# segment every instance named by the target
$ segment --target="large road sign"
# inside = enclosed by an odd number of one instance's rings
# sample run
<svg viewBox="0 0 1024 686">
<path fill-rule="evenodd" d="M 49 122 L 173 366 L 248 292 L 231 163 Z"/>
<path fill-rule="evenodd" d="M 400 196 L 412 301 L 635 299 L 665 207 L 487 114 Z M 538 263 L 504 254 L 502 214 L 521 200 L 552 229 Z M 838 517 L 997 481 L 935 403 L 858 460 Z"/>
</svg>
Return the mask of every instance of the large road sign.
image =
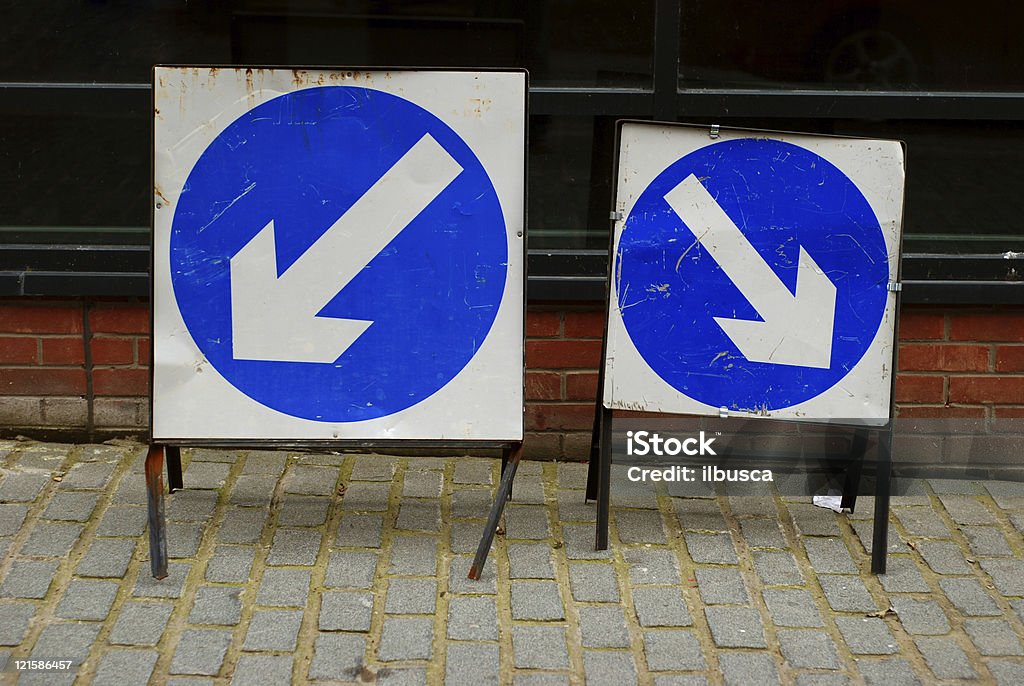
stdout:
<svg viewBox="0 0 1024 686">
<path fill-rule="evenodd" d="M 895 309 L 903 199 L 904 155 L 900 142 L 726 130 L 644 123 L 623 123 L 620 134 L 613 261 L 604 404 L 609 408 L 706 415 L 730 414 L 798 419 L 843 419 L 880 423 L 889 418 Z"/>
<path fill-rule="evenodd" d="M 522 435 L 525 72 L 417 72 L 256 70 L 159 67 L 155 72 L 154 301 L 154 439 L 520 440 Z"/>
</svg>

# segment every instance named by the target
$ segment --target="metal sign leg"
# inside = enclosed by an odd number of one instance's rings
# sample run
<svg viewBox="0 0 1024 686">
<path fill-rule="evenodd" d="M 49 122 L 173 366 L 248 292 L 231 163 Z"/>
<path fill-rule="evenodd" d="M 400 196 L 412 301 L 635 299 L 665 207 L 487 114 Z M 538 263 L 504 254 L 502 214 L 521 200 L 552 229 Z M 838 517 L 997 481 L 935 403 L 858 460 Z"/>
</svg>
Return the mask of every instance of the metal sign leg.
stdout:
<svg viewBox="0 0 1024 686">
<path fill-rule="evenodd" d="M 601 406 L 601 433 L 598 465 L 597 516 L 595 550 L 604 550 L 608 549 L 608 539 L 610 500 L 611 441 L 611 410 Z"/>
<path fill-rule="evenodd" d="M 155 579 L 162 579 L 167 577 L 167 545 L 163 485 L 164 451 L 164 446 L 150 444 L 145 463 L 145 471 L 148 497 L 147 497 L 150 546 L 151 570 Z"/>
<path fill-rule="evenodd" d="M 593 427 L 585 495 L 586 502 L 597 499 L 598 495 L 599 468 L 602 431 L 603 425 L 604 408 L 599 397 L 597 402 L 594 423 Z M 600 374 L 603 375 L 603 366 Z"/>
<path fill-rule="evenodd" d="M 491 546 L 498 524 L 506 503 L 510 499 L 513 480 L 521 459 L 523 450 L 523 444 L 519 443 L 512 452 L 505 467 L 484 531 L 468 576 L 472 580 L 479 580 Z"/>
<path fill-rule="evenodd" d="M 183 478 L 181 460 L 181 449 L 177 446 L 165 446 L 165 455 L 168 480 L 168 491 L 172 493 L 177 490 L 183 489 Z"/>
<path fill-rule="evenodd" d="M 859 490 L 863 464 L 866 455 L 867 443 L 867 430 L 858 428 L 854 430 L 850 454 L 846 469 L 846 474 L 842 492 L 841 507 L 854 512 L 856 505 L 856 501 Z"/>
<path fill-rule="evenodd" d="M 872 562 L 871 571 L 875 574 L 884 574 L 886 570 L 888 539 L 888 527 L 891 486 L 891 471 L 893 432 L 893 426 L 890 421 L 889 427 L 880 435 L 876 473 L 876 479 L 873 534 L 872 543 Z"/>
</svg>

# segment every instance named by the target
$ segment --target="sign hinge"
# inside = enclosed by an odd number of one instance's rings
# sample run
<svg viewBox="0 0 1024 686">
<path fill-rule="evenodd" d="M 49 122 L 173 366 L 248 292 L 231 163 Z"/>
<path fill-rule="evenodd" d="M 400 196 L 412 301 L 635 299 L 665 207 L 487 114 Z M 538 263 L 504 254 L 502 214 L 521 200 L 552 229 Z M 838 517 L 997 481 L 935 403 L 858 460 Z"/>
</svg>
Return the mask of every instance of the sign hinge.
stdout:
<svg viewBox="0 0 1024 686">
<path fill-rule="evenodd" d="M 892 292 L 898 292 L 902 291 L 903 287 L 902 282 L 895 281 L 891 281 L 887 283 L 887 291 Z"/>
<path fill-rule="evenodd" d="M 723 419 L 727 419 L 729 415 L 729 411 L 727 407 L 723 406 L 719 408 L 719 417 Z"/>
<path fill-rule="evenodd" d="M 720 124 L 714 124 L 710 126 L 709 135 L 710 139 L 715 139 L 719 138 L 720 132 Z"/>
<path fill-rule="evenodd" d="M 622 213 L 617 211 L 611 211 L 609 218 L 613 221 L 620 221 L 624 218 Z"/>
</svg>

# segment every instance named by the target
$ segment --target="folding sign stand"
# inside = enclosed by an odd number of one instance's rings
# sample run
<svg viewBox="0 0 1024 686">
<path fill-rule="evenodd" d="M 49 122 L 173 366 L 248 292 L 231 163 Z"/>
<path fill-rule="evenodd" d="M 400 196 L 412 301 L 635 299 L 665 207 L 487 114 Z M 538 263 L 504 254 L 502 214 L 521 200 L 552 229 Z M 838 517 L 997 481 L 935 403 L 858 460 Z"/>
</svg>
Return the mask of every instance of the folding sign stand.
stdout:
<svg viewBox="0 0 1024 686">
<path fill-rule="evenodd" d="M 163 463 L 171 492 L 182 487 L 181 447 L 360 448 L 501 448 L 506 466 L 490 519 L 500 518 L 522 453 L 525 307 L 526 71 L 518 70 L 317 69 L 159 66 L 154 69 L 151 439 L 146 465 L 153 576 L 167 575 Z M 495 530 L 489 523 L 473 574 L 478 576 Z"/>
<path fill-rule="evenodd" d="M 619 122 L 616 185 L 609 252 L 605 330 L 586 496 L 597 501 L 596 548 L 607 549 L 610 501 L 612 414 L 614 409 L 683 416 L 759 417 L 854 428 L 841 505 L 854 509 L 871 431 L 877 434 L 872 572 L 885 572 L 892 459 L 897 327 L 899 312 L 899 264 L 905 153 L 900 142 L 765 132 L 738 131 L 656 122 Z"/>
</svg>

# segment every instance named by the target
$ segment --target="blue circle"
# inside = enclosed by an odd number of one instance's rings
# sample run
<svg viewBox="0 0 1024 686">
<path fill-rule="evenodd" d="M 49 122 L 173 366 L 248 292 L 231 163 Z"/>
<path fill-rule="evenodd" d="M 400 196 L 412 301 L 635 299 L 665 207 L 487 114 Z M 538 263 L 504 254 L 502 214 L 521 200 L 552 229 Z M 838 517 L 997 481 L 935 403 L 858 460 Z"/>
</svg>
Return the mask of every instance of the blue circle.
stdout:
<svg viewBox="0 0 1024 686">
<path fill-rule="evenodd" d="M 744 411 L 783 409 L 814 398 L 840 382 L 865 354 L 881 323 L 887 301 L 888 255 L 883 232 L 869 204 L 855 184 L 830 162 L 805 148 L 778 140 L 750 138 L 718 142 L 695 151 L 672 163 L 641 194 L 626 220 L 616 255 L 618 305 L 630 339 L 651 370 L 679 392 L 706 405 Z M 693 173 L 790 291 L 795 294 L 799 253 L 802 246 L 835 285 L 837 297 L 830 368 L 817 368 L 748 361 L 713 318 L 717 317 L 762 321 L 757 312 L 663 197 Z"/>
<path fill-rule="evenodd" d="M 186 179 L 174 216 L 169 244 L 173 291 L 188 331 L 206 358 L 227 381 L 258 403 L 292 416 L 323 422 L 354 422 L 390 415 L 423 401 L 452 380 L 474 356 L 494 322 L 505 286 L 508 258 L 506 228 L 497 193 L 476 155 L 454 131 L 427 110 L 395 95 L 360 87 L 326 86 L 292 92 L 259 105 L 232 122 L 205 150 Z M 237 360 L 233 358 L 230 280 L 230 259 L 273 220 L 279 275 L 285 272 L 347 209 L 427 133 L 464 168 L 460 175 L 320 311 L 318 316 L 373 321 L 372 325 L 333 363 Z M 274 336 L 274 322 L 267 321 L 267 336 Z"/>
</svg>

